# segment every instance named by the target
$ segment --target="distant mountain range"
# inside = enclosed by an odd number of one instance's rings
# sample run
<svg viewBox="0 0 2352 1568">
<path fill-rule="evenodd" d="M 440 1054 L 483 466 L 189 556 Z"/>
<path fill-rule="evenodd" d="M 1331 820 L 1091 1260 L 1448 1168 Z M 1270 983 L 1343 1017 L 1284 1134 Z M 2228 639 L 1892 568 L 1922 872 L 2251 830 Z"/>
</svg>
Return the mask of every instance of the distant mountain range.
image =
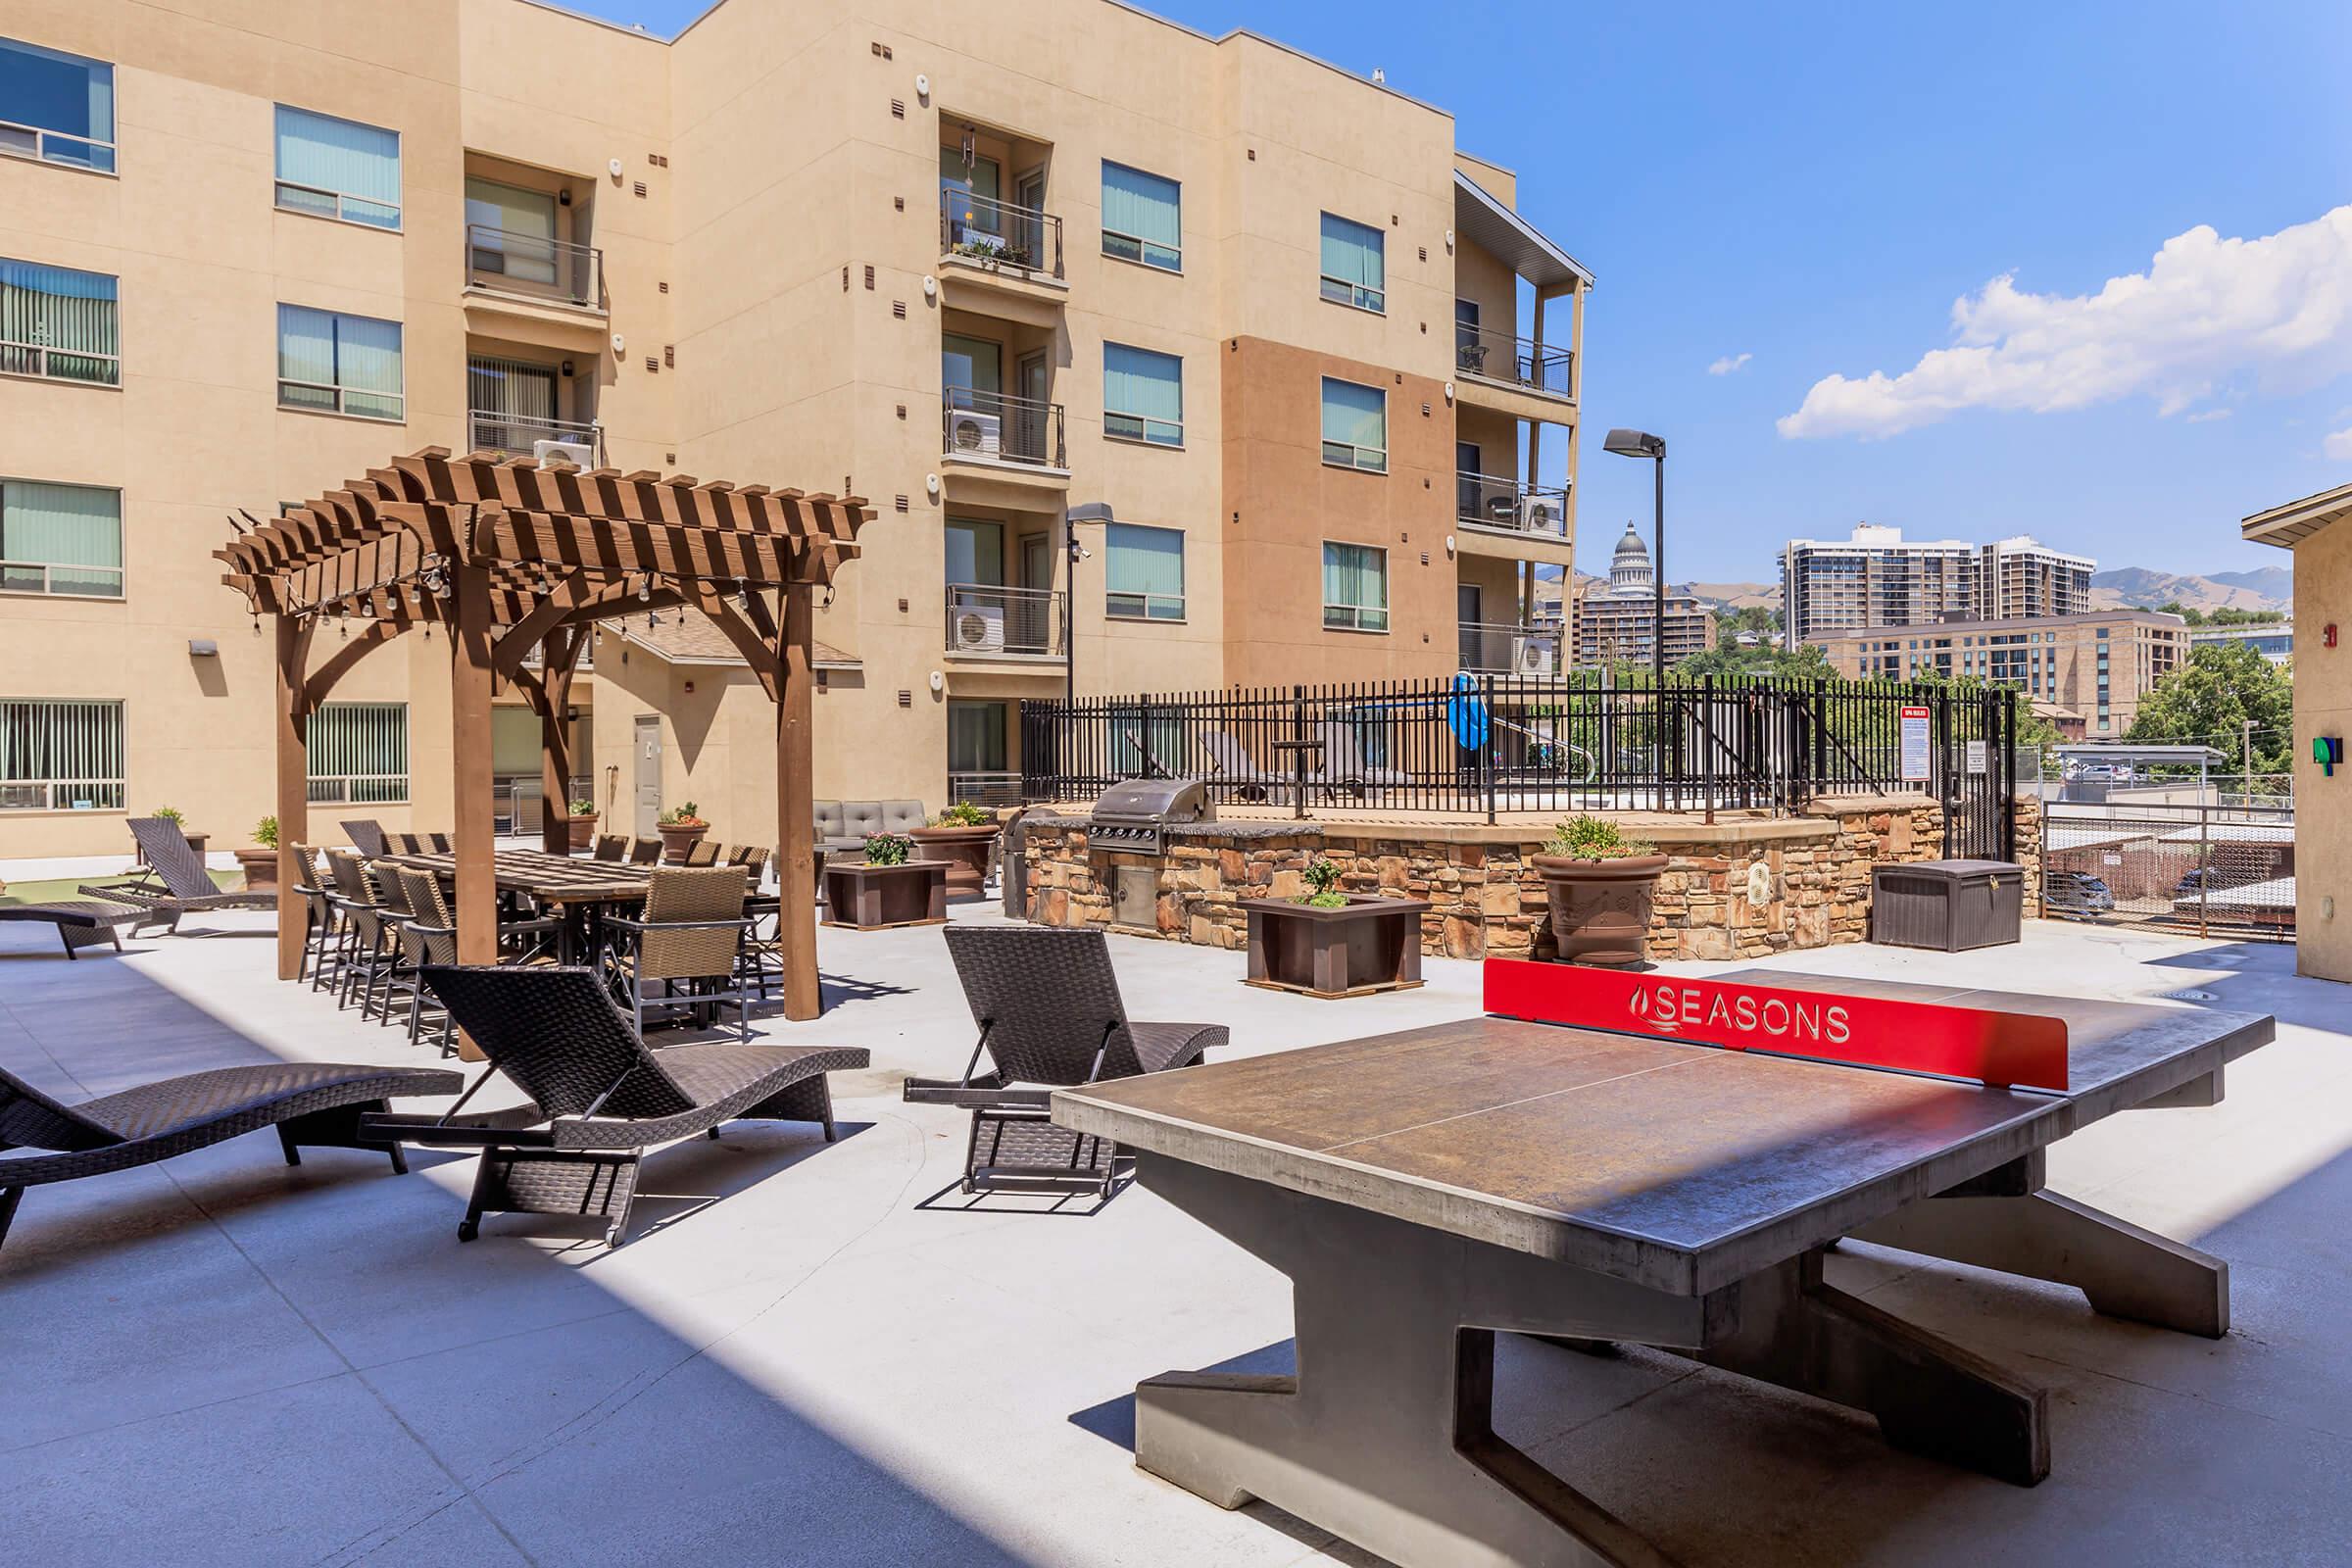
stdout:
<svg viewBox="0 0 2352 1568">
<path fill-rule="evenodd" d="M 2125 567 L 2095 572 L 2090 579 L 2093 607 L 2158 606 L 2176 602 L 2186 608 L 2207 612 L 2224 608 L 2284 611 L 2292 609 L 2291 569 L 2282 565 L 2251 570 L 2193 575 L 2173 574 L 2142 567 Z"/>
</svg>

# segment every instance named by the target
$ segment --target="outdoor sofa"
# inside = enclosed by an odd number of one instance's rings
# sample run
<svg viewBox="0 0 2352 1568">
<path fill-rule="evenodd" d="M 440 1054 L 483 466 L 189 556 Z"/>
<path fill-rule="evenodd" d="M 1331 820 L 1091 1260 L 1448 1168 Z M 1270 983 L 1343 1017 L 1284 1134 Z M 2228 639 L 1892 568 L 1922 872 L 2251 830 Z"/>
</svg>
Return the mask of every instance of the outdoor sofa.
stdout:
<svg viewBox="0 0 2352 1568">
<path fill-rule="evenodd" d="M 923 804 L 914 800 L 882 801 L 818 801 L 814 803 L 814 847 L 818 855 L 820 871 L 823 857 L 834 854 L 861 853 L 867 837 L 882 834 L 903 835 L 929 822 Z"/>
</svg>

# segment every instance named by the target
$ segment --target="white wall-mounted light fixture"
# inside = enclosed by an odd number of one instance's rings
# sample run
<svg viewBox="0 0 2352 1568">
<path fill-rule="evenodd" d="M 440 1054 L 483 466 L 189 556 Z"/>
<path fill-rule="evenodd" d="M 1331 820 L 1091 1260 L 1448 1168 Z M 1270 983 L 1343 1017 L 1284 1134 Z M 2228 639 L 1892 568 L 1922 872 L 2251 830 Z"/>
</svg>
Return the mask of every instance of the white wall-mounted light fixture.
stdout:
<svg viewBox="0 0 2352 1568">
<path fill-rule="evenodd" d="M 1456 553 L 1456 540 L 1453 535 L 1449 534 L 1445 537 L 1445 546 L 1447 557 L 1452 558 Z"/>
<path fill-rule="evenodd" d="M 936 277 L 926 274 L 922 280 L 922 290 L 927 301 L 936 299 L 938 291 L 938 283 Z"/>
<path fill-rule="evenodd" d="M 622 334 L 616 332 L 612 334 L 611 341 L 612 352 L 617 356 L 625 354 L 625 340 Z"/>
<path fill-rule="evenodd" d="M 926 74 L 918 74 L 915 78 L 914 85 L 916 96 L 919 102 L 927 103 L 930 97 L 931 87 L 930 79 Z"/>
<path fill-rule="evenodd" d="M 621 160 L 616 157 L 609 160 L 608 169 L 610 176 L 616 181 L 623 176 L 623 166 Z"/>
<path fill-rule="evenodd" d="M 926 494 L 935 500 L 940 492 L 940 478 L 936 473 L 926 474 L 925 483 Z"/>
<path fill-rule="evenodd" d="M 1445 244 L 1448 254 L 1452 253 L 1455 247 L 1455 231 L 1448 227 L 1445 234 Z"/>
<path fill-rule="evenodd" d="M 929 673 L 928 687 L 935 695 L 944 691 L 945 681 L 944 671 L 934 670 Z"/>
<path fill-rule="evenodd" d="M 188 651 L 191 658 L 216 658 L 220 655 L 217 641 L 210 639 L 190 639 L 188 643 Z"/>
<path fill-rule="evenodd" d="M 1455 401 L 1456 389 L 1454 383 L 1447 381 L 1444 387 L 1444 395 L 1446 403 L 1450 406 Z"/>
</svg>

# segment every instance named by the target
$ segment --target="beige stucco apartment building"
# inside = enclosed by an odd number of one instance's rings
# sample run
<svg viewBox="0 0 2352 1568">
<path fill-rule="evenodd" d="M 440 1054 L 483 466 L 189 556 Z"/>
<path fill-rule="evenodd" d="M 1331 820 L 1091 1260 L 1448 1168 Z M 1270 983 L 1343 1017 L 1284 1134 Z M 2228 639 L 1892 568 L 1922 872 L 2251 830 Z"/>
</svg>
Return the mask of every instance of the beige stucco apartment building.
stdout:
<svg viewBox="0 0 2352 1568">
<path fill-rule="evenodd" d="M 671 42 L 521 0 L 261 7 L 208 0 L 167 12 L 119 0 L 20 0 L 0 39 L 0 858 L 107 853 L 128 842 L 118 817 L 172 804 L 220 846 L 245 839 L 269 801 L 270 659 L 211 556 L 238 512 L 258 516 L 418 446 L 562 452 L 617 466 L 860 494 L 875 508 L 858 560 L 817 618 L 816 790 L 820 797 L 987 795 L 1017 767 L 1020 698 L 1095 694 L 1451 673 L 1476 627 L 1526 621 L 1537 565 L 1571 562 L 1584 270 L 1516 212 L 1510 172 L 1457 152 L 1447 114 L 1246 32 L 1214 40 L 1105 0 L 1047 0 L 1019 15 L 894 1 L 725 0 Z M 608 624 L 579 688 L 583 786 L 621 829 L 691 797 L 729 838 L 772 819 L 772 766 L 729 767 L 729 736 L 773 717 L 723 647 L 676 616 Z M 450 820 L 446 643 L 407 639 L 356 667 L 313 740 L 315 798 L 398 827 Z M 536 778 L 535 730 L 518 704 L 502 729 L 500 772 Z"/>
<path fill-rule="evenodd" d="M 1813 638 L 1838 672 L 1859 679 L 1968 678 L 2015 687 L 2070 740 L 2117 740 L 2129 730 L 2146 694 L 2189 661 L 2190 635 L 2181 617 L 2161 612 L 2112 611 L 2070 615 L 1994 619 L 1954 619 L 1929 625 L 1877 625 Z"/>
</svg>

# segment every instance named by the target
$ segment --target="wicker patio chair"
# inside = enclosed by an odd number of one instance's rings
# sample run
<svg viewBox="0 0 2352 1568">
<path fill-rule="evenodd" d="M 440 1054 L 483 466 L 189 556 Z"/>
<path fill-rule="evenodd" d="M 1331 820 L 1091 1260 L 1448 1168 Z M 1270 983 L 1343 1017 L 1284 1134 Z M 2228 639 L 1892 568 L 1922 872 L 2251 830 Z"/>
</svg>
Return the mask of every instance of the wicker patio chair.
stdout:
<svg viewBox="0 0 2352 1568">
<path fill-rule="evenodd" d="M 423 978 L 491 1066 L 444 1116 L 375 1115 L 365 1119 L 368 1132 L 427 1148 L 480 1151 L 482 1158 L 460 1239 L 473 1240 L 484 1213 L 514 1212 L 593 1216 L 607 1220 L 606 1244 L 616 1247 L 625 1233 L 645 1150 L 715 1130 L 734 1119 L 818 1122 L 828 1143 L 837 1138 L 826 1073 L 868 1066 L 869 1053 L 858 1048 L 710 1043 L 649 1051 L 590 969 L 582 967 L 428 967 Z M 494 1072 L 501 1072 L 529 1102 L 508 1110 L 463 1114 L 466 1103 Z"/>
<path fill-rule="evenodd" d="M 443 1070 L 346 1064 L 270 1063 L 210 1070 L 169 1079 L 67 1106 L 0 1069 L 0 1151 L 34 1150 L 40 1153 L 0 1155 L 0 1244 L 27 1188 L 154 1163 L 264 1127 L 276 1126 L 287 1164 L 299 1164 L 303 1147 L 362 1148 L 389 1155 L 395 1172 L 407 1172 L 405 1156 L 397 1142 L 361 1132 L 363 1111 L 384 1111 L 390 1098 L 452 1095 L 465 1087 L 460 1075 Z"/>
<path fill-rule="evenodd" d="M 1050 1090 L 1192 1065 L 1229 1043 L 1229 1031 L 1219 1024 L 1135 1022 L 1126 1018 L 1105 937 L 1099 931 L 967 925 L 948 927 L 943 934 L 981 1035 L 961 1079 L 907 1079 L 903 1092 L 906 1102 L 968 1107 L 973 1113 L 962 1191 L 1054 1188 L 1111 1191 L 1119 1151 L 1110 1143 L 1056 1127 L 1049 1119 Z"/>
<path fill-rule="evenodd" d="M 334 850 L 327 853 L 336 887 L 332 902 L 344 924 L 344 939 L 340 949 L 339 1005 L 350 1006 L 356 998 L 364 1018 L 377 1013 L 376 992 L 379 985 L 385 986 L 387 1022 L 391 976 L 399 958 L 398 929 L 403 911 L 387 906 L 385 889 L 362 857 L 352 851 Z"/>
<path fill-rule="evenodd" d="M 683 1006 L 698 1022 L 715 1022 L 718 1005 L 731 1001 L 738 1010 L 742 1039 L 750 1041 L 749 991 L 738 959 L 749 923 L 745 916 L 746 875 L 743 867 L 659 868 L 651 873 L 641 918 L 608 915 L 603 922 L 607 942 L 605 960 L 617 994 L 628 1003 L 638 1035 L 643 1036 L 648 1008 L 674 1010 Z"/>
<path fill-rule="evenodd" d="M 374 819 L 344 820 L 340 825 L 352 848 L 365 858 L 373 858 L 385 854 L 385 833 Z"/>
<path fill-rule="evenodd" d="M 623 861 L 626 858 L 630 840 L 624 835 L 610 834 L 598 836 L 593 851 L 593 860 L 611 863 Z"/>
<path fill-rule="evenodd" d="M 146 866 L 140 875 L 117 883 L 80 885 L 80 894 L 148 909 L 152 923 L 173 933 L 184 914 L 217 910 L 274 908 L 278 898 L 274 891 L 222 892 L 214 882 L 178 825 L 165 818 L 132 818 L 128 823 Z"/>
<path fill-rule="evenodd" d="M 385 834 L 385 854 L 396 856 L 416 856 L 425 853 L 422 835 L 393 831 Z"/>
<path fill-rule="evenodd" d="M 452 841 L 449 834 L 441 832 L 433 832 L 425 835 L 430 853 L 437 855 L 446 855 L 454 853 Z"/>
<path fill-rule="evenodd" d="M 714 866 L 719 863 L 719 844 L 706 837 L 697 841 L 689 847 L 681 862 L 686 868 L 701 868 Z"/>
<path fill-rule="evenodd" d="M 309 845 L 294 843 L 289 845 L 297 879 L 296 890 L 304 901 L 306 915 L 305 943 L 298 964 L 297 979 L 310 978 L 314 990 L 322 989 L 326 983 L 326 973 L 339 932 L 339 917 L 331 901 L 334 886 L 319 851 Z"/>
<path fill-rule="evenodd" d="M 638 838 L 633 841 L 629 854 L 629 864 L 654 866 L 660 862 L 662 848 L 661 840 L 657 838 Z"/>
</svg>

